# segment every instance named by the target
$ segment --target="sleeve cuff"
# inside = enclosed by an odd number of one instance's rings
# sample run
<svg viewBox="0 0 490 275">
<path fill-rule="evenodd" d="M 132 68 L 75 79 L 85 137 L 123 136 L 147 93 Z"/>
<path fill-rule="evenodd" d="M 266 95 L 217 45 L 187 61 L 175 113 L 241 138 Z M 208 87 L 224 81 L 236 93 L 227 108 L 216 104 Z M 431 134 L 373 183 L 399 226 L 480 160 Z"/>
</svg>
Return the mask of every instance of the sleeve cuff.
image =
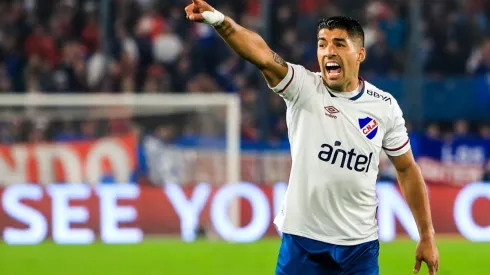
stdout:
<svg viewBox="0 0 490 275">
<path fill-rule="evenodd" d="M 278 83 L 275 87 L 271 87 L 268 83 L 269 88 L 275 92 L 275 93 L 280 94 L 284 93 L 291 84 L 295 76 L 295 71 L 293 66 L 291 66 L 288 62 L 288 72 L 286 76 L 281 80 L 279 84 Z"/>
<path fill-rule="evenodd" d="M 399 156 L 405 154 L 411 148 L 410 143 L 410 139 L 407 139 L 403 144 L 398 147 L 392 148 L 383 147 L 384 150 L 387 155 L 392 156 Z"/>
</svg>

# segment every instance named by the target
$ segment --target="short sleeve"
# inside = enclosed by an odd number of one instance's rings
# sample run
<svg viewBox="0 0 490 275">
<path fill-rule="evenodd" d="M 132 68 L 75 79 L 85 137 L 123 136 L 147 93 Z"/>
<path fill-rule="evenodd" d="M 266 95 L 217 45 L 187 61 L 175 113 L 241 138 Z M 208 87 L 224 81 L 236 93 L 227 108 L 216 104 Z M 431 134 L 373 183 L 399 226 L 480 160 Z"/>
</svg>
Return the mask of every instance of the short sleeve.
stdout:
<svg viewBox="0 0 490 275">
<path fill-rule="evenodd" d="M 385 136 L 383 140 L 383 148 L 386 154 L 390 156 L 398 156 L 402 155 L 407 152 L 410 148 L 410 142 L 404 120 L 402 111 L 398 104 L 396 100 L 393 100 L 392 111 L 392 115 L 388 120 L 387 131 Z"/>
<path fill-rule="evenodd" d="M 282 97 L 287 101 L 296 101 L 303 84 L 304 79 L 307 72 L 305 68 L 299 65 L 292 64 L 287 62 L 288 68 L 288 72 L 286 76 L 281 80 L 281 82 L 274 87 L 269 86 L 270 89 Z"/>
</svg>

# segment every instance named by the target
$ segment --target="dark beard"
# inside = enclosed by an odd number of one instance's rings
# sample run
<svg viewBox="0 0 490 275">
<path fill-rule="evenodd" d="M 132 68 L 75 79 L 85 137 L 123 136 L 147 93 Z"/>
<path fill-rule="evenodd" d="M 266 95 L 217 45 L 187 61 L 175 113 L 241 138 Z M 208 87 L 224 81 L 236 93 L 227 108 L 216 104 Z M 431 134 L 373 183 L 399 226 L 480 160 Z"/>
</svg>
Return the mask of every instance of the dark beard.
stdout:
<svg viewBox="0 0 490 275">
<path fill-rule="evenodd" d="M 336 85 L 331 85 L 327 82 L 326 78 L 323 78 L 323 84 L 329 89 L 334 91 L 339 92 L 343 91 L 346 86 L 347 86 L 346 83 L 344 83 Z"/>
</svg>

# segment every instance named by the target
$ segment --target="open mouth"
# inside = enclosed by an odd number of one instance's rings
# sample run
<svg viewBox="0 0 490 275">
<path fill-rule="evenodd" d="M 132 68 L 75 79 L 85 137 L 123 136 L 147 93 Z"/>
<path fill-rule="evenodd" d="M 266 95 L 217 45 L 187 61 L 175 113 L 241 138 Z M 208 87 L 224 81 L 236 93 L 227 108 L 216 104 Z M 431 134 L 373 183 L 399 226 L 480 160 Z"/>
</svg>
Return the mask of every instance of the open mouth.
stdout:
<svg viewBox="0 0 490 275">
<path fill-rule="evenodd" d="M 325 67 L 327 72 L 327 76 L 331 79 L 336 79 L 340 77 L 342 70 L 341 66 L 336 62 L 327 62 L 326 66 Z"/>
</svg>

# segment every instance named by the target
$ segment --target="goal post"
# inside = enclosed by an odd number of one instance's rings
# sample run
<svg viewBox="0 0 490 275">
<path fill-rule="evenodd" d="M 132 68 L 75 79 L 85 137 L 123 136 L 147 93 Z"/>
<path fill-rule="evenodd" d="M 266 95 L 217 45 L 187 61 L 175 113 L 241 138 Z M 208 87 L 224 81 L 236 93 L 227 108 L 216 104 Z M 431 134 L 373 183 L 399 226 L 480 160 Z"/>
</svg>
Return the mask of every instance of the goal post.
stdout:
<svg viewBox="0 0 490 275">
<path fill-rule="evenodd" d="M 0 95 L 0 114 L 4 108 L 21 107 L 49 107 L 109 107 L 113 106 L 118 107 L 122 106 L 132 108 L 132 113 L 139 113 L 135 109 L 139 107 L 153 107 L 172 108 L 163 112 L 176 112 L 182 110 L 222 107 L 226 107 L 226 161 L 227 165 L 226 176 L 228 184 L 234 184 L 240 182 L 240 101 L 238 95 L 217 93 L 209 94 L 83 94 L 79 93 L 77 94 L 4 94 Z M 70 115 L 73 111 L 57 112 L 57 113 Z"/>
<path fill-rule="evenodd" d="M 193 167 L 182 167 L 186 174 L 185 178 L 192 178 L 191 182 L 197 184 L 201 182 L 212 184 L 236 184 L 240 182 L 240 100 L 238 95 L 234 94 L 215 93 L 197 94 L 90 94 L 86 93 L 68 94 L 55 94 L 30 93 L 26 94 L 0 94 L 0 123 L 6 123 L 14 117 L 27 121 L 43 119 L 58 123 L 62 123 L 67 120 L 80 121 L 86 119 L 100 120 L 106 118 L 116 119 L 129 116 L 141 121 L 153 121 L 148 125 L 155 125 L 156 120 L 175 122 L 176 126 L 181 128 L 183 123 L 193 123 L 186 128 L 197 131 L 196 137 L 205 132 L 219 132 L 223 144 L 219 145 L 221 151 L 216 158 L 215 144 L 207 145 L 202 145 L 199 152 L 193 152 L 186 154 L 199 160 L 193 163 Z M 213 178 L 221 178 L 217 176 L 205 175 L 206 171 L 202 172 L 198 165 L 210 165 L 214 162 L 213 170 L 220 169 L 224 171 L 218 171 L 225 179 L 221 182 L 213 182 Z M 239 199 L 232 201 L 230 208 L 230 218 L 236 226 L 240 222 Z M 202 132 L 197 128 L 208 129 Z M 212 160 L 207 158 L 211 156 Z"/>
</svg>

